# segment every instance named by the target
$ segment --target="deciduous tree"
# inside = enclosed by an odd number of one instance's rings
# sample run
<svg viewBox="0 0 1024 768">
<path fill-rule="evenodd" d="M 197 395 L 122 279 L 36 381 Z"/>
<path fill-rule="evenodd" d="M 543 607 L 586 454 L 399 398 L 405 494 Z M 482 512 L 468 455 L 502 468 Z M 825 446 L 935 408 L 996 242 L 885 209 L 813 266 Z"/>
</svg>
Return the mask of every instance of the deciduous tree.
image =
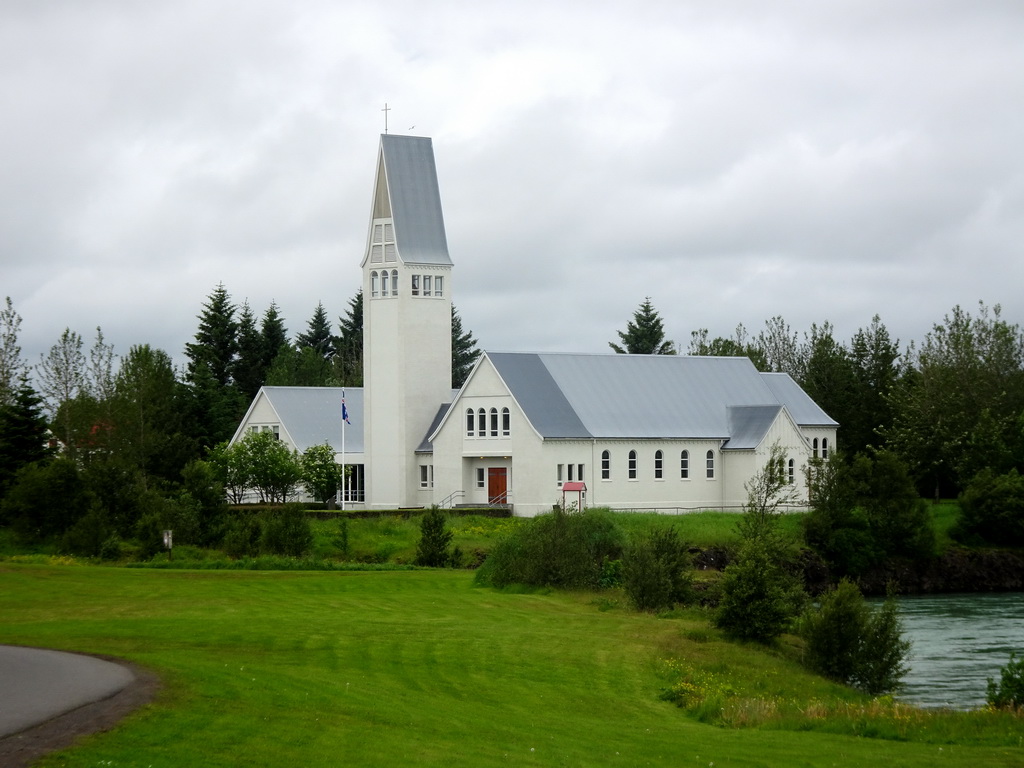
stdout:
<svg viewBox="0 0 1024 768">
<path fill-rule="evenodd" d="M 21 356 L 21 348 L 18 343 L 18 336 L 22 320 L 14 308 L 10 296 L 5 298 L 5 305 L 0 311 L 0 405 L 9 403 L 19 385 L 22 375 L 28 372 L 28 367 Z"/>
</svg>

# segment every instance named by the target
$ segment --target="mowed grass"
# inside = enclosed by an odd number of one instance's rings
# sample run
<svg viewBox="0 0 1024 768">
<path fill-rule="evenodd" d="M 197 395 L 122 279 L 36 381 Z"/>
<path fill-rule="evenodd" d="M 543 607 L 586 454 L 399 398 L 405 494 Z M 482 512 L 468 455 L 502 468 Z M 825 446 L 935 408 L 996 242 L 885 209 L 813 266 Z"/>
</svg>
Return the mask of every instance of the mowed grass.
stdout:
<svg viewBox="0 0 1024 768">
<path fill-rule="evenodd" d="M 783 698 L 850 699 L 853 694 L 805 674 L 786 654 L 723 643 L 698 611 L 668 620 L 637 614 L 588 595 L 499 592 L 472 586 L 472 574 L 462 571 L 352 572 L 161 571 L 0 563 L 0 641 L 120 656 L 153 668 L 167 684 L 157 701 L 117 726 L 39 764 L 46 766 L 495 766 L 881 766 L 1020 766 L 1024 760 L 1022 749 L 909 743 L 812 732 L 724 728 L 701 724 L 658 697 L 665 658 L 714 667 L 741 686 Z"/>
</svg>

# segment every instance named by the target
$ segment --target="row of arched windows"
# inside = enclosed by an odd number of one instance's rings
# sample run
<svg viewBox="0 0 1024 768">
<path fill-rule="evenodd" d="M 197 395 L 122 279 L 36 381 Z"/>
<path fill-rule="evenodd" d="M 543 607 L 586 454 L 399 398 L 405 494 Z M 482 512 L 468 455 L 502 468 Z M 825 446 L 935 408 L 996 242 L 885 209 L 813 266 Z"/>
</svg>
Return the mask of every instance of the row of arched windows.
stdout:
<svg viewBox="0 0 1024 768">
<path fill-rule="evenodd" d="M 665 479 L 665 453 L 659 449 L 654 453 L 653 475 L 655 479 Z M 627 458 L 627 479 L 634 480 L 638 478 L 638 455 L 636 450 L 629 450 Z M 679 479 L 690 479 L 690 451 L 682 450 L 679 456 Z M 605 449 L 601 455 L 601 480 L 611 480 L 611 452 Z M 705 478 L 710 479 L 715 479 L 715 454 L 714 450 L 708 450 L 705 455 Z"/>
<path fill-rule="evenodd" d="M 488 410 L 482 407 L 477 410 L 469 407 L 466 411 L 466 437 L 499 437 L 499 425 L 501 437 L 510 437 L 510 410 L 506 407 L 501 409 L 500 414 L 497 408 L 493 407 Z"/>
<path fill-rule="evenodd" d="M 399 296 L 399 274 L 397 270 L 373 270 L 370 274 L 370 294 L 372 298 L 395 296 Z M 442 297 L 444 292 L 444 277 L 440 275 L 428 275 L 412 274 L 410 278 L 410 291 L 412 296 L 435 297 Z"/>
<path fill-rule="evenodd" d="M 827 459 L 829 448 L 827 438 L 822 438 L 820 446 L 820 458 Z M 819 442 L 818 438 L 814 438 L 812 442 L 812 451 L 814 459 L 819 457 Z"/>
<path fill-rule="evenodd" d="M 371 297 L 375 298 L 380 297 L 397 296 L 399 291 L 398 286 L 398 270 L 383 270 L 379 272 L 375 270 L 370 272 L 370 289 Z"/>
</svg>

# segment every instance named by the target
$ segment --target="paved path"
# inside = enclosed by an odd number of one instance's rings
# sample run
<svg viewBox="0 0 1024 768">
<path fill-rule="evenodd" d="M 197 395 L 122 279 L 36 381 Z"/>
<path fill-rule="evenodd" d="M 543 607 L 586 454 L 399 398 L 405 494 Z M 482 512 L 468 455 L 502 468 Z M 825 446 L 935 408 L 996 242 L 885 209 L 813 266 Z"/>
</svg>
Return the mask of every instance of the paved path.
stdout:
<svg viewBox="0 0 1024 768">
<path fill-rule="evenodd" d="M 135 674 L 126 667 L 94 657 L 50 650 L 0 645 L 0 738 L 13 734 L 83 706 L 112 696 L 125 688 L 135 680 Z"/>
</svg>

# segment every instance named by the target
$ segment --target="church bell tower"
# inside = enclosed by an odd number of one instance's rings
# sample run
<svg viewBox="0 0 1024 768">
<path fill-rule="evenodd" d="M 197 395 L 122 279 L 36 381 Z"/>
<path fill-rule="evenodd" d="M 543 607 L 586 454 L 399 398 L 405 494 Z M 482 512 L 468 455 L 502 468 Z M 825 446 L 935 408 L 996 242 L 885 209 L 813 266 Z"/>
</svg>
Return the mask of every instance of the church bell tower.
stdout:
<svg viewBox="0 0 1024 768">
<path fill-rule="evenodd" d="M 433 464 L 428 454 L 416 455 L 440 406 L 451 400 L 452 357 L 451 352 L 452 277 L 431 138 L 383 134 L 380 142 L 369 232 L 362 265 L 364 312 L 363 349 L 367 508 L 392 508 L 419 505 L 423 501 L 420 464 Z"/>
</svg>

